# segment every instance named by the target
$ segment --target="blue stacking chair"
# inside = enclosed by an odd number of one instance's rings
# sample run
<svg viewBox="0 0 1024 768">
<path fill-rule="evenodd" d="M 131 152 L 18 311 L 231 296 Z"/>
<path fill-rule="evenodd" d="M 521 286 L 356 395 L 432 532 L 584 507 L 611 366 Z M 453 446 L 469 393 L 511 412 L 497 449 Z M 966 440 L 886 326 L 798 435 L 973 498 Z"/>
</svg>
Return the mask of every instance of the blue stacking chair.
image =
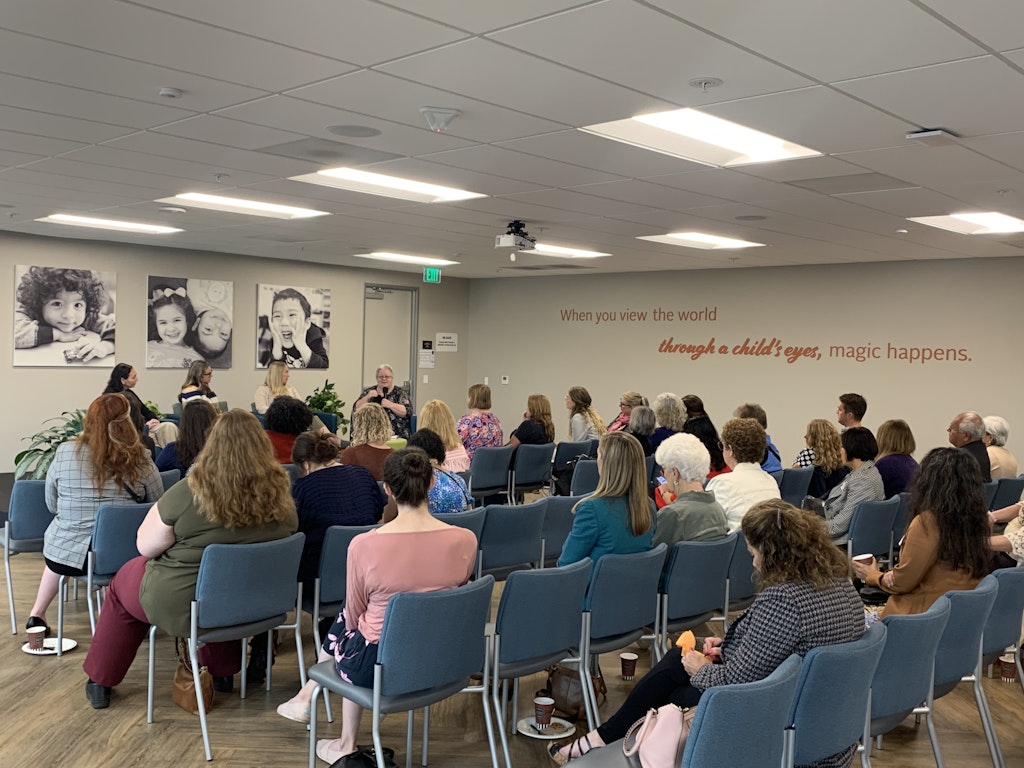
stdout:
<svg viewBox="0 0 1024 768">
<path fill-rule="evenodd" d="M 15 554 L 27 552 L 42 552 L 44 534 L 53 517 L 45 502 L 45 480 L 18 480 L 13 484 L 7 521 L 4 527 L 4 563 L 12 633 L 17 635 L 17 628 L 10 561 L 10 557 Z"/>
<path fill-rule="evenodd" d="M 814 466 L 810 467 L 790 468 L 782 469 L 779 481 L 781 499 L 798 508 L 802 507 L 803 499 L 807 494 L 814 471 Z"/>
<path fill-rule="evenodd" d="M 862 736 L 871 694 L 872 679 L 885 644 L 886 626 L 876 622 L 855 642 L 815 647 L 804 656 L 795 698 L 785 733 L 784 768 L 809 764 L 838 753 L 857 743 Z"/>
<path fill-rule="evenodd" d="M 572 527 L 574 506 L 580 501 L 582 497 L 563 496 L 550 496 L 545 499 L 545 516 L 542 531 L 542 537 L 544 544 L 544 557 L 545 565 L 556 563 L 566 539 Z"/>
<path fill-rule="evenodd" d="M 998 488 L 998 480 L 993 480 L 982 484 L 984 485 L 982 486 L 986 505 L 986 509 L 993 509 L 993 504 Z"/>
<path fill-rule="evenodd" d="M 546 500 L 542 499 L 529 504 L 517 506 L 493 505 L 487 507 L 482 532 L 480 536 L 480 557 L 477 569 L 478 578 L 483 572 L 493 572 L 497 579 L 504 578 L 501 574 L 512 568 L 537 566 L 543 567 L 543 549 L 542 532 L 545 516 Z"/>
<path fill-rule="evenodd" d="M 898 514 L 901 501 L 897 495 L 883 501 L 862 501 L 855 507 L 850 525 L 847 542 L 847 553 L 849 557 L 859 554 L 871 554 L 877 556 L 887 556 L 891 559 L 893 548 L 893 531 L 896 518 Z"/>
<path fill-rule="evenodd" d="M 1024 493 L 1024 477 L 1018 477 L 1014 478 L 1001 478 L 995 481 L 997 486 L 992 499 L 989 505 L 989 509 L 994 510 L 1001 509 L 1016 503 L 1021 499 L 1022 493 Z"/>
<path fill-rule="evenodd" d="M 862 740 L 861 761 L 863 768 L 870 768 L 871 740 L 875 736 L 877 748 L 881 748 L 883 734 L 893 729 L 926 700 L 932 690 L 935 654 L 939 641 L 948 621 L 951 607 L 949 599 L 942 595 L 925 613 L 887 617 L 881 621 L 886 627 L 886 643 L 873 677 L 871 700 Z"/>
<path fill-rule="evenodd" d="M 163 488 L 165 492 L 171 488 L 175 484 L 181 480 L 181 472 L 177 469 L 171 469 L 159 472 L 161 479 Z"/>
<path fill-rule="evenodd" d="M 336 616 L 341 610 L 346 599 L 347 579 L 347 558 L 348 548 L 353 538 L 378 526 L 372 525 L 364 526 L 332 526 L 327 529 L 322 545 L 317 577 L 314 581 L 313 595 L 303 595 L 302 609 L 311 614 L 313 630 L 317 654 L 322 644 L 319 628 L 319 619 L 329 616 Z"/>
<path fill-rule="evenodd" d="M 1010 645 L 1019 645 L 1022 620 L 1024 613 L 1024 568 L 1019 567 L 1011 569 L 999 569 L 993 574 L 999 583 L 998 593 L 983 634 L 982 649 L 982 667 L 994 664 Z M 1024 690 L 1024 672 L 1022 668 L 1021 653 L 1019 648 L 1015 658 L 1018 682 Z"/>
<path fill-rule="evenodd" d="M 597 487 L 599 479 L 599 474 L 596 460 L 590 459 L 577 461 L 570 484 L 570 496 L 577 496 L 588 495 L 594 492 Z"/>
<path fill-rule="evenodd" d="M 95 634 L 96 614 L 100 608 L 99 590 L 105 588 L 123 565 L 140 554 L 137 548 L 137 532 L 155 502 L 142 504 L 118 505 L 102 505 L 97 509 L 91 546 L 86 559 L 86 582 L 92 633 Z"/>
<path fill-rule="evenodd" d="M 582 619 L 579 609 L 589 584 L 591 565 L 588 559 L 564 567 L 532 571 L 520 571 L 510 574 L 504 587 L 495 620 L 491 694 L 506 764 L 512 768 L 506 733 L 506 697 L 502 696 L 499 687 L 508 687 L 509 680 L 513 680 L 511 725 L 514 729 L 518 716 L 517 708 L 519 677 L 539 672 L 569 656 L 579 642 Z"/>
<path fill-rule="evenodd" d="M 469 492 L 474 498 L 482 501 L 486 496 L 504 495 L 508 501 L 509 491 L 509 476 L 512 458 L 515 448 L 510 446 L 480 448 L 475 451 L 471 462 L 470 473 Z"/>
<path fill-rule="evenodd" d="M 493 768 L 498 765 L 491 713 L 487 698 L 490 669 L 490 645 L 485 634 L 494 580 L 487 576 L 459 588 L 425 593 L 402 593 L 391 596 L 386 609 L 374 670 L 373 688 L 363 688 L 346 683 L 337 674 L 333 660 L 322 662 L 309 669 L 309 677 L 317 683 L 312 699 L 309 735 L 309 767 L 316 768 L 317 700 L 321 691 L 329 691 L 371 710 L 372 735 L 378 768 L 385 768 L 380 729 L 382 715 L 394 712 L 408 712 L 406 752 L 407 766 L 411 764 L 414 709 L 424 708 L 422 765 L 427 765 L 427 744 L 429 733 L 429 706 L 463 690 L 481 695 Z M 470 676 L 483 671 L 483 685 L 466 687 Z"/>
<path fill-rule="evenodd" d="M 557 469 L 571 460 L 580 456 L 590 456 L 590 440 L 582 441 L 564 441 L 556 444 L 554 455 L 552 461 L 553 469 Z M 550 492 L 554 496 L 554 481 L 552 478 Z"/>
<path fill-rule="evenodd" d="M 736 539 L 729 567 L 725 598 L 722 604 L 723 635 L 729 625 L 729 612 L 743 610 L 753 603 L 756 595 L 756 584 L 754 576 L 753 559 L 746 546 L 746 541 L 740 532 L 735 532 L 740 534 Z M 717 621 L 719 616 L 712 619 Z"/>
<path fill-rule="evenodd" d="M 285 463 L 287 464 L 282 464 L 282 466 L 289 476 L 290 480 L 292 483 L 301 476 L 299 467 L 294 464 L 290 463 Z"/>
<path fill-rule="evenodd" d="M 510 503 L 515 503 L 516 494 L 547 488 L 550 484 L 552 472 L 552 458 L 555 447 L 553 443 L 537 445 L 529 445 L 525 444 L 518 446 L 514 454 L 509 482 L 511 498 Z"/>
</svg>

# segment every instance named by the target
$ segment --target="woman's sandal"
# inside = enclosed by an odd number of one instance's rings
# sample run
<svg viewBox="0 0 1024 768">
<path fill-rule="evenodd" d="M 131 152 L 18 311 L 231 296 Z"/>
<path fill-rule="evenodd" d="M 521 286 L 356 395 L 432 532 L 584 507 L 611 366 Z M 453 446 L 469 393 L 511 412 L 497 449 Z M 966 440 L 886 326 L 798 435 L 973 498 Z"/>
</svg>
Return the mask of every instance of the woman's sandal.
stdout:
<svg viewBox="0 0 1024 768">
<path fill-rule="evenodd" d="M 567 754 L 563 754 L 559 751 L 566 745 L 564 743 L 552 745 L 549 750 L 549 754 L 551 758 L 557 765 L 561 766 L 586 754 L 599 747 L 592 746 L 587 734 L 586 734 L 569 743 L 569 749 Z M 582 748 L 585 742 L 586 749 Z M 572 754 L 575 748 L 576 754 Z"/>
</svg>

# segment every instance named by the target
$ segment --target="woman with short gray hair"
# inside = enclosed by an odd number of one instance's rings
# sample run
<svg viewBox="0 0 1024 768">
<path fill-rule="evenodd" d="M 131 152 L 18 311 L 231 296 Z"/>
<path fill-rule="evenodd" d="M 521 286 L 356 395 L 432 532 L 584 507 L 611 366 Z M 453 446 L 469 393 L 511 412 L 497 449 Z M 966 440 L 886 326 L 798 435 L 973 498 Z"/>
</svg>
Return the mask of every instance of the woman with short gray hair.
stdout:
<svg viewBox="0 0 1024 768">
<path fill-rule="evenodd" d="M 710 453 L 699 439 L 692 434 L 680 433 L 669 437 L 659 446 L 655 455 L 665 481 L 661 487 L 663 498 L 672 500 L 657 513 L 657 525 L 653 546 L 663 542 L 670 547 L 679 541 L 704 541 L 720 539 L 728 534 L 728 523 L 725 512 L 712 493 L 704 490 L 703 483 L 710 467 Z"/>
<path fill-rule="evenodd" d="M 1014 455 L 1005 447 L 1009 434 L 1009 424 L 1003 417 L 992 415 L 983 418 L 985 432 L 982 439 L 987 448 L 991 469 L 991 477 L 993 481 L 1001 478 L 1014 478 L 1018 476 L 1018 464 Z"/>
</svg>

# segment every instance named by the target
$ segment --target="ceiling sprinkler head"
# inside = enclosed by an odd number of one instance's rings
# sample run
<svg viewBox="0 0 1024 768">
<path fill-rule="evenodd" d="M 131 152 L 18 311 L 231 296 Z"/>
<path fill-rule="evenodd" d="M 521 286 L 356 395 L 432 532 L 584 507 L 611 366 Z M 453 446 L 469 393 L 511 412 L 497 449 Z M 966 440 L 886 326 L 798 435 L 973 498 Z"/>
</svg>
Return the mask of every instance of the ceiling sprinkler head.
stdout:
<svg viewBox="0 0 1024 768">
<path fill-rule="evenodd" d="M 434 107 L 422 107 L 420 111 L 432 131 L 439 133 L 445 132 L 453 120 L 462 114 L 458 110 L 450 108 Z"/>
</svg>

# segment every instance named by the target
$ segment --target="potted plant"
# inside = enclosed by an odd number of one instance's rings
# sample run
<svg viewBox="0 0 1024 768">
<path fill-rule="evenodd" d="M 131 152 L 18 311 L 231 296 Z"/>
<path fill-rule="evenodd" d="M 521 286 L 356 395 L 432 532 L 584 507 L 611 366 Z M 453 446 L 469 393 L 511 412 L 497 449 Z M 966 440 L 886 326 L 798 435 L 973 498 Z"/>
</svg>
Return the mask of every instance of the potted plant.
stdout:
<svg viewBox="0 0 1024 768">
<path fill-rule="evenodd" d="M 326 379 L 323 387 L 315 388 L 312 395 L 307 396 L 306 403 L 313 411 L 334 415 L 337 420 L 337 434 L 343 435 L 347 434 L 347 426 L 349 422 L 344 413 L 346 403 L 338 397 L 333 383 Z"/>
<path fill-rule="evenodd" d="M 42 423 L 59 422 L 23 439 L 31 441 L 30 446 L 15 456 L 15 479 L 40 479 L 44 478 L 56 452 L 57 447 L 81 433 L 83 429 L 84 410 L 64 411 L 61 416 L 48 419 Z"/>
</svg>

